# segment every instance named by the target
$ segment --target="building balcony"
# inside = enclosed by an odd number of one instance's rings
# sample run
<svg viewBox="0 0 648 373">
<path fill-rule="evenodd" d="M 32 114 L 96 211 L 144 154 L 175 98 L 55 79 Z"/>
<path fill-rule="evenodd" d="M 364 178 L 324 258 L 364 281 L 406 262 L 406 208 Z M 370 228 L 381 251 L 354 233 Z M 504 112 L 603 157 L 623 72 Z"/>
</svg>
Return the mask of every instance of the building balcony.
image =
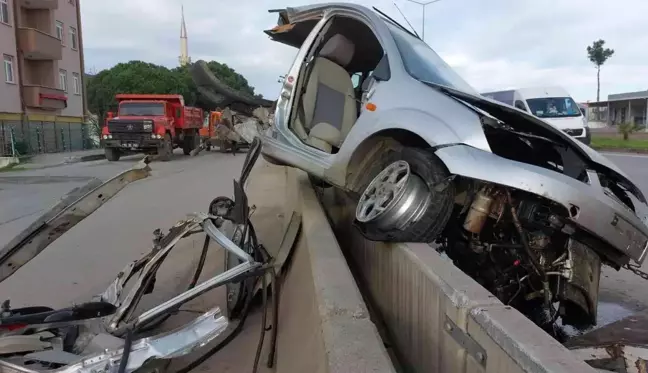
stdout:
<svg viewBox="0 0 648 373">
<path fill-rule="evenodd" d="M 23 85 L 22 93 L 25 106 L 36 109 L 55 111 L 61 110 L 67 107 L 67 98 L 63 90 L 54 88 L 35 85 Z"/>
<path fill-rule="evenodd" d="M 23 53 L 24 59 L 37 60 L 60 60 L 62 57 L 62 45 L 60 40 L 54 36 L 33 28 L 20 27 L 18 34 L 18 47 Z"/>
<path fill-rule="evenodd" d="M 53 10 L 58 9 L 58 0 L 17 0 L 20 7 L 28 9 L 48 9 Z"/>
</svg>

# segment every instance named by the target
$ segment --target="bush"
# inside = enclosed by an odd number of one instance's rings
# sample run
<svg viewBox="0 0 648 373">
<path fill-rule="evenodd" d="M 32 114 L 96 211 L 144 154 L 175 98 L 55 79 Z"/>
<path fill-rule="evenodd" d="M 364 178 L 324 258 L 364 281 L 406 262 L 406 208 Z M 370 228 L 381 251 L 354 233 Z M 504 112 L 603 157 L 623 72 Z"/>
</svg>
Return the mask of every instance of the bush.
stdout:
<svg viewBox="0 0 648 373">
<path fill-rule="evenodd" d="M 639 127 L 633 123 L 629 122 L 625 122 L 627 123 L 622 123 L 618 125 L 618 129 L 619 133 L 623 135 L 623 140 L 628 140 L 631 133 L 636 132 L 639 128 Z"/>
</svg>

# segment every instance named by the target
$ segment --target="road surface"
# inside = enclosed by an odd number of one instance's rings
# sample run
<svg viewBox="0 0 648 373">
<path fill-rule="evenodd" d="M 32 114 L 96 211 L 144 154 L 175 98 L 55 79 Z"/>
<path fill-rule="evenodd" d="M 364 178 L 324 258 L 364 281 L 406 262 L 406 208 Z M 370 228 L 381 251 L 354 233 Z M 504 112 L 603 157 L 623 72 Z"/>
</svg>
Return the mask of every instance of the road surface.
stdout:
<svg viewBox="0 0 648 373">
<path fill-rule="evenodd" d="M 245 156 L 244 152 L 234 155 L 214 152 L 203 152 L 194 158 L 177 154 L 171 162 L 152 162 L 152 174 L 149 178 L 130 184 L 94 213 L 57 240 L 39 255 L 9 278 L 0 284 L 0 299 L 11 299 L 12 306 L 41 305 L 60 307 L 87 300 L 94 295 L 100 293 L 125 265 L 150 250 L 154 229 L 159 228 L 164 232 L 189 213 L 207 210 L 210 200 L 219 195 L 232 196 L 232 179 L 238 178 Z M 19 231 L 27 226 L 69 190 L 84 184 L 93 177 L 107 179 L 135 164 L 141 157 L 137 156 L 117 162 L 97 161 L 44 169 L 0 174 L 0 241 L 5 244 Z M 155 292 L 143 300 L 150 306 L 155 300 L 164 301 L 183 290 L 192 275 L 202 244 L 202 237 L 197 235 L 182 241 L 169 256 L 158 273 Z M 250 316 L 242 334 L 223 351 L 195 370 L 236 371 L 251 371 L 260 329 L 259 313 Z M 178 325 L 217 305 L 225 310 L 225 292 L 219 287 L 184 306 L 181 312 L 165 323 L 167 329 Z M 210 251 L 201 281 L 222 271 L 222 248 Z M 182 367 L 184 360 L 173 362 Z"/>
<path fill-rule="evenodd" d="M 599 299 L 603 303 L 599 309 L 599 320 L 604 323 L 619 319 L 640 310 L 648 309 L 648 281 L 643 279 L 624 269 L 616 271 L 608 267 L 603 267 Z M 645 195 L 648 195 L 648 156 L 631 154 L 619 154 L 605 153 L 607 157 L 632 178 Z M 648 261 L 645 261 L 642 269 L 648 273 Z"/>
<path fill-rule="evenodd" d="M 59 307 L 90 297 L 101 291 L 128 262 L 137 258 L 150 248 L 153 230 L 157 228 L 167 229 L 187 213 L 206 210 L 209 201 L 217 195 L 232 195 L 232 180 L 238 176 L 245 154 L 234 155 L 211 152 L 203 152 L 194 158 L 177 155 L 171 163 L 152 162 L 152 176 L 128 186 L 92 215 L 56 241 L 41 254 L 0 285 L 0 299 L 11 299 L 13 307 L 38 304 Z M 135 164 L 142 157 L 135 156 L 117 162 L 95 161 L 45 169 L 0 174 L 0 244 L 4 244 L 52 205 L 69 190 L 84 184 L 93 177 L 107 179 Z M 648 307 L 648 282 L 625 270 L 617 271 L 604 267 L 601 283 L 599 323 L 606 324 Z M 642 190 L 648 194 L 648 156 L 621 154 L 606 154 L 612 161 L 629 174 Z M 178 263 L 166 273 L 167 287 L 184 284 L 193 264 L 190 260 L 169 260 Z M 201 243 L 194 239 L 188 241 L 181 258 L 195 258 Z M 220 252 L 210 262 L 210 273 L 220 270 Z M 224 295 L 218 290 L 208 303 L 221 303 Z M 236 362 L 220 362 L 225 367 Z M 253 317 L 251 324 L 258 323 Z M 643 268 L 648 270 L 648 262 Z"/>
</svg>

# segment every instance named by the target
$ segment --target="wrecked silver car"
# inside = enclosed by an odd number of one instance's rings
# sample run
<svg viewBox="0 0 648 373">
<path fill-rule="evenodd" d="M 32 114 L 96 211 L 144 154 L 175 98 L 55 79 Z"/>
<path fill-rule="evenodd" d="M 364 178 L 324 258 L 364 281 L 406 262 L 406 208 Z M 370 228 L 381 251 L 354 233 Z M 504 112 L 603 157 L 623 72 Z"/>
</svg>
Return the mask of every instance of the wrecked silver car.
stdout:
<svg viewBox="0 0 648 373">
<path fill-rule="evenodd" d="M 262 135 L 264 157 L 270 162 L 292 166 L 306 171 L 318 186 L 333 186 L 348 192 L 358 201 L 354 223 L 369 240 L 400 242 L 435 242 L 462 270 L 477 280 L 506 304 L 511 304 L 559 339 L 556 323 L 585 327 L 595 324 L 601 264 L 619 269 L 633 261 L 640 264 L 645 260 L 648 237 L 645 197 L 636 185 L 620 170 L 601 155 L 539 119 L 510 106 L 483 97 L 459 77 L 424 41 L 382 12 L 354 4 L 332 3 L 279 10 L 279 24 L 266 32 L 272 40 L 300 49 L 282 84 L 273 126 Z"/>
<path fill-rule="evenodd" d="M 219 343 L 178 372 L 189 372 L 227 344 L 241 330 L 257 287 L 263 290 L 264 308 L 266 304 L 266 277 L 274 284 L 274 267 L 269 264 L 270 257 L 258 240 L 249 218 L 250 212 L 243 186 L 260 152 L 260 143 L 257 138 L 252 144 L 239 180 L 234 182 L 234 200 L 227 197 L 216 197 L 209 206 L 208 212 L 191 214 L 166 232 L 155 230 L 152 248 L 146 255 L 126 266 L 104 292 L 86 302 L 62 309 L 39 306 L 12 308 L 9 300 L 4 301 L 0 309 L 0 372 L 24 373 L 49 372 L 67 373 L 128 372 L 160 372 L 165 370 L 171 359 L 186 355 L 225 335 Z M 5 279 L 40 253 L 53 241 L 89 215 L 129 183 L 149 176 L 149 161 L 146 157 L 140 164 L 103 183 L 92 182 L 80 189 L 74 191 L 19 235 L 0 251 L 0 281 Z M 195 234 L 204 234 L 204 242 L 198 263 L 188 288 L 174 297 L 143 312 L 138 312 L 137 308 L 144 296 L 154 290 L 157 272 L 165 259 L 181 239 Z M 223 284 L 233 296 L 228 297 L 226 315 L 217 306 L 174 330 L 159 332 L 158 327 L 188 302 Z M 208 250 L 214 246 L 225 249 L 225 271 L 198 282 L 204 266 Z M 269 367 L 273 364 L 276 329 L 276 317 L 273 322 Z M 263 322 L 260 345 L 267 326 L 264 317 Z M 272 291 L 273 305 L 277 305 L 274 285 Z M 228 327 L 233 319 L 238 319 L 234 327 Z"/>
</svg>

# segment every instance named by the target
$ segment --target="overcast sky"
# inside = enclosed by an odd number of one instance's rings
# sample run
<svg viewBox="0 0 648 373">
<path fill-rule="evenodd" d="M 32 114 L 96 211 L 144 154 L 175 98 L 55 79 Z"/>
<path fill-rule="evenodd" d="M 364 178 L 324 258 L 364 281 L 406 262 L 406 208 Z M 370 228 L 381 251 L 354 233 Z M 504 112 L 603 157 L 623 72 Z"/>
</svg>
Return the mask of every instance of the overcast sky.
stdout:
<svg viewBox="0 0 648 373">
<path fill-rule="evenodd" d="M 467 82 L 480 91 L 539 85 L 563 85 L 577 101 L 596 100 L 596 70 L 587 58 L 585 47 L 600 38 L 605 39 L 608 47 L 615 49 L 615 54 L 601 70 L 601 99 L 605 99 L 607 94 L 648 89 L 648 31 L 646 27 L 647 0 L 442 0 L 426 7 L 426 42 L 463 76 Z M 82 9 L 86 70 L 97 71 L 110 67 L 117 63 L 136 59 L 172 67 L 178 65 L 180 19 L 180 5 L 184 4 L 189 40 L 189 52 L 192 59 L 215 60 L 227 64 L 246 77 L 257 92 L 269 98 L 276 96 L 279 90 L 278 77 L 285 74 L 294 57 L 295 50 L 269 40 L 262 31 L 275 25 L 277 17 L 266 10 L 325 1 L 303 0 L 105 0 L 82 0 Z M 421 7 L 403 0 L 394 0 L 420 34 L 422 20 Z M 358 3 L 376 6 L 405 25 L 392 0 L 356 1 Z"/>
</svg>

